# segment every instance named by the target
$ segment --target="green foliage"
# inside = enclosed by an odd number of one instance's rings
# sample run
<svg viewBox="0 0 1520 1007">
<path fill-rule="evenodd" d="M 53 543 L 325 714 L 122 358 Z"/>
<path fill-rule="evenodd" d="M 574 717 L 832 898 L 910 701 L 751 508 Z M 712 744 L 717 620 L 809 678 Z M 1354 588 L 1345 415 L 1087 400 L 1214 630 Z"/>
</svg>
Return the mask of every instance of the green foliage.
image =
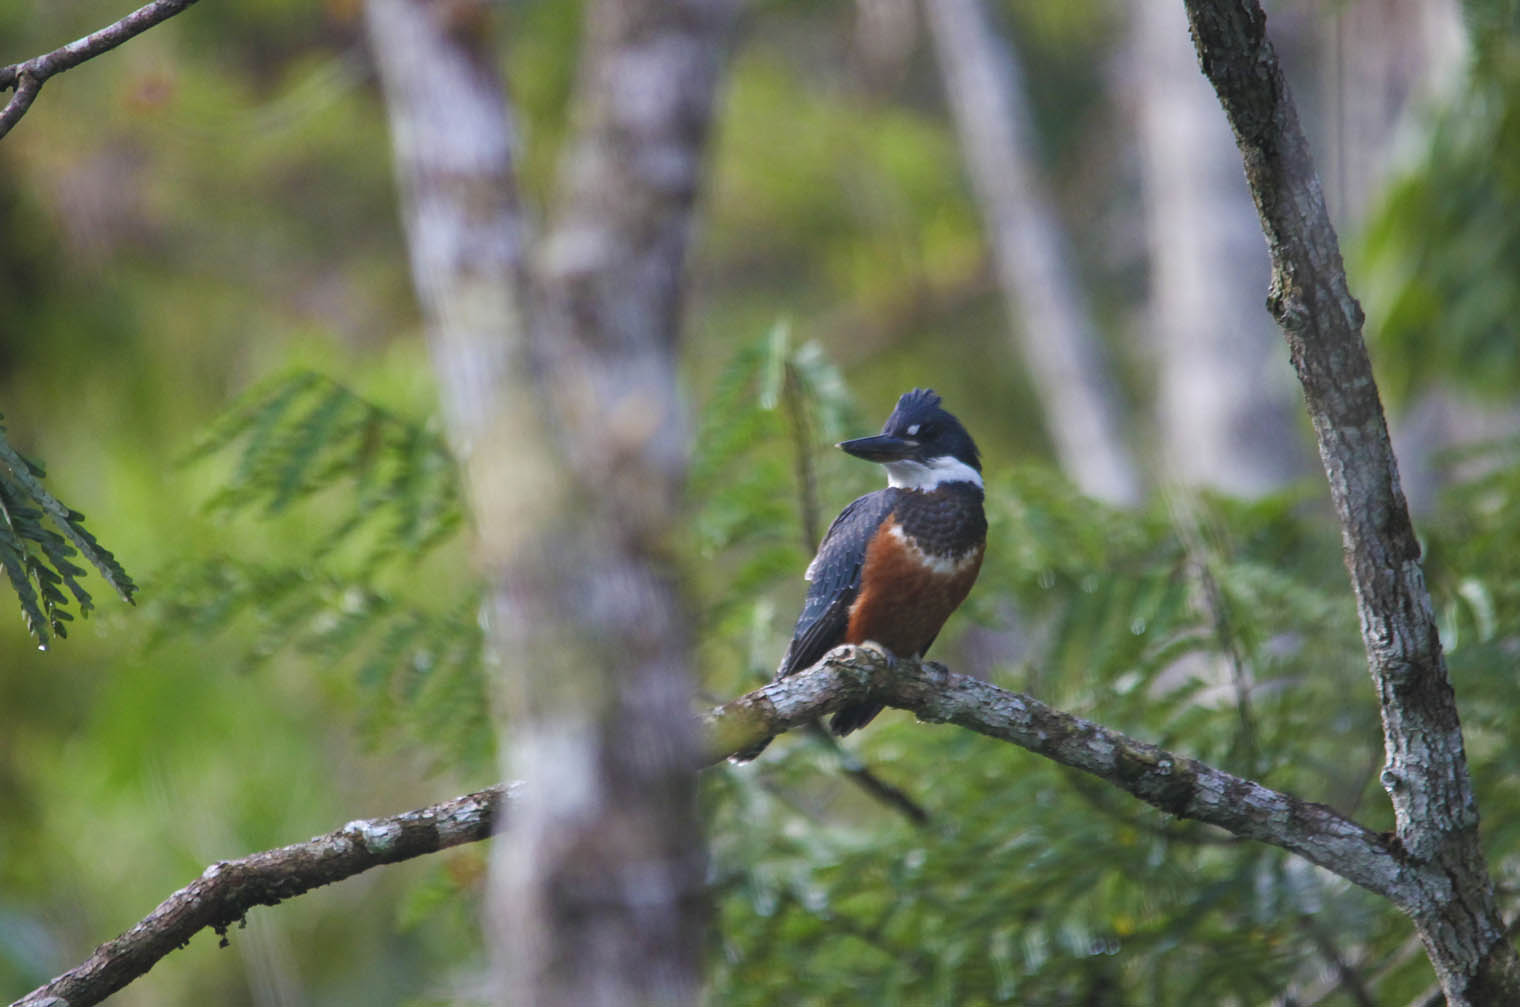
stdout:
<svg viewBox="0 0 1520 1007">
<path fill-rule="evenodd" d="M 859 427 L 860 420 L 839 374 L 814 343 L 793 347 L 788 323 L 779 322 L 766 337 L 741 348 L 719 376 L 700 420 L 689 481 L 691 497 L 703 503 L 695 519 L 696 548 L 705 561 L 701 571 L 713 578 L 700 595 L 709 602 L 706 617 L 711 639 L 725 641 L 747 637 L 757 607 L 784 577 L 798 578 L 822 532 L 816 498 L 796 486 L 866 487 L 866 473 L 833 457 L 821 465 L 812 458 L 812 431 L 833 443 Z M 717 653 L 710 656 L 709 677 L 725 693 L 747 690 L 758 677 L 768 677 L 775 667 L 746 652 L 736 667 Z"/>
<path fill-rule="evenodd" d="M 186 562 L 169 571 L 154 610 L 160 640 L 186 631 L 205 638 L 239 625 L 249 640 L 245 665 L 256 666 L 278 655 L 297 655 L 320 667 L 352 666 L 370 736 L 396 730 L 431 746 L 456 767 L 488 765 L 493 746 L 484 685 L 478 590 L 474 578 L 449 574 L 451 582 L 443 593 L 426 590 L 422 563 L 450 542 L 464 522 L 457 469 L 441 437 L 428 427 L 376 406 L 335 381 L 311 371 L 297 371 L 271 380 L 245 394 L 203 435 L 186 462 L 222 459 L 231 474 L 206 507 L 227 520 L 252 512 L 266 523 L 291 513 L 300 522 L 288 557 L 217 556 Z"/>
<path fill-rule="evenodd" d="M 375 360 L 416 323 L 395 210 L 384 114 L 365 76 L 359 6 L 281 2 L 270 6 L 201 6 L 51 86 L 0 152 L 0 300 L 7 306 L 5 397 L 12 415 L 54 416 L 45 456 L 70 473 L 82 451 L 98 460 L 114 527 L 90 523 L 136 565 L 180 558 L 148 597 L 193 646 L 164 646 L 151 657 L 80 632 L 54 675 L 35 675 L 19 624 L 0 690 L 10 729 L 0 750 L 0 976 L 12 990 L 39 983 L 214 859 L 332 828 L 334 807 L 375 814 L 431 799 L 406 788 L 406 751 L 353 759 L 343 737 L 356 697 L 369 728 L 488 764 L 474 599 L 436 435 L 406 417 L 373 417 L 317 379 L 264 432 L 255 416 L 184 478 L 227 472 L 213 535 L 165 485 L 163 455 L 249 379 L 339 345 L 342 361 Z M 1116 726 L 1388 825 L 1376 779 L 1379 737 L 1333 528 L 1301 498 L 1196 501 L 1183 531 L 1172 512 L 1117 513 L 1085 501 L 1048 470 L 1005 461 L 1040 454 L 1039 417 L 1005 348 L 1005 319 L 924 46 L 886 92 L 858 86 L 856 5 L 777 0 L 753 7 L 722 110 L 694 279 L 689 385 L 706 399 L 693 471 L 693 575 L 708 692 L 722 700 L 770 675 L 785 643 L 818 525 L 878 476 L 825 445 L 871 428 L 901 388 L 931 382 L 964 411 L 988 458 L 994 546 L 981 582 L 935 656 Z M 933 812 L 931 827 L 916 830 L 839 778 L 837 755 L 801 737 L 780 739 L 757 766 L 707 774 L 718 901 L 712 1003 L 1267 1004 L 1298 978 L 1326 973 L 1320 941 L 1375 983 L 1374 1003 L 1410 1003 L 1432 978 L 1398 915 L 1292 858 L 1163 817 L 1117 792 L 1006 746 L 889 713 L 849 745 Z M 1386 390 L 1403 398 L 1435 378 L 1506 396 L 1515 389 L 1514 304 L 1514 2 L 1468 0 L 1481 63 L 1425 159 L 1372 225 L 1361 281 Z M 1452 460 L 1464 481 L 1421 529 L 1493 862 L 1510 916 L 1520 881 L 1520 759 L 1512 742 L 1520 611 L 1516 449 Z M 1018 4 L 999 2 L 1023 58 L 1057 200 L 1068 209 L 1099 313 L 1122 327 L 1136 309 L 1143 274 L 1113 225 L 1131 217 L 1132 165 L 1109 156 L 1116 111 L 1105 56 L 1124 23 L 1107 4 Z M 325 1002 L 394 1003 L 478 968 L 478 931 L 463 880 L 435 865 L 404 911 L 406 938 L 391 934 L 386 905 L 413 868 L 395 868 L 251 918 L 281 972 Z M 565 128 L 583 5 L 537 0 L 503 9 L 504 66 L 523 128 L 525 204 L 547 206 Z M 147 977 L 140 993 L 167 1002 L 236 1002 L 269 978 L 200 940 Z M 92 5 L 0 5 L 8 61 L 44 51 L 101 25 Z M 810 318 L 808 335 L 836 349 L 867 409 L 855 411 L 817 346 L 750 339 L 781 306 Z M 1233 651 L 1257 684 L 1242 709 L 1229 682 Z M 1201 603 L 1201 569 L 1218 584 L 1218 618 Z"/>
<path fill-rule="evenodd" d="M 456 467 L 441 436 L 423 424 L 407 421 L 361 398 L 344 386 L 313 371 L 297 371 L 274 379 L 246 393 L 201 438 L 185 461 L 192 462 L 223 451 L 237 451 L 237 465 L 227 484 L 207 503 L 211 512 L 234 513 L 261 505 L 268 516 L 278 514 L 293 504 L 337 489 L 346 501 L 340 522 L 323 533 L 324 553 L 333 551 L 366 532 L 375 532 L 377 541 L 363 553 L 365 569 L 399 558 L 416 561 L 459 529 L 463 515 Z"/>
<path fill-rule="evenodd" d="M 903 310 L 915 297 L 966 286 L 977 281 L 985 257 L 973 206 L 963 184 L 953 139 L 946 124 L 909 109 L 889 106 L 866 110 L 857 96 L 808 91 L 792 70 L 762 52 L 752 51 L 741 57 L 729 91 L 727 115 L 732 123 L 715 152 L 713 255 L 743 269 L 763 258 L 773 270 L 758 277 L 793 284 L 802 276 L 827 299 L 884 315 Z M 772 156 L 779 148 L 788 151 L 785 159 Z"/>
<path fill-rule="evenodd" d="M 93 610 L 93 598 L 78 580 L 86 571 L 72 561 L 77 556 L 91 564 L 124 601 L 131 603 L 137 587 L 115 558 L 83 525 L 84 515 L 63 504 L 42 485 L 46 473 L 41 465 L 18 454 L 5 437 L 4 426 L 0 426 L 0 564 L 18 597 L 24 622 L 40 649 L 47 649 L 51 636 L 67 637 L 66 624 L 74 619 L 68 608 L 71 594 L 82 616 Z"/>
<path fill-rule="evenodd" d="M 1515 515 L 1520 512 L 1520 439 L 1509 438 L 1447 454 L 1446 459 L 1453 482 L 1425 539 L 1427 571 L 1453 681 L 1460 703 L 1470 764 L 1483 813 L 1483 831 L 1497 874 L 1508 881 L 1520 870 L 1520 762 L 1513 743 L 1513 716 L 1520 703 L 1520 678 L 1515 673 L 1515 655 L 1520 649 L 1520 556 L 1507 544 L 1515 539 Z"/>
</svg>

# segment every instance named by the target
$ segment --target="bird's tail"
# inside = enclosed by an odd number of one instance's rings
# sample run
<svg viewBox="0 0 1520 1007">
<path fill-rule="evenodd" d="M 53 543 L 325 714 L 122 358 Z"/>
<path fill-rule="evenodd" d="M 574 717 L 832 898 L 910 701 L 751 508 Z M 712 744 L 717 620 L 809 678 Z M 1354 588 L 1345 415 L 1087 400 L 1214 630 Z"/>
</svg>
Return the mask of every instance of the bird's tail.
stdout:
<svg viewBox="0 0 1520 1007">
<path fill-rule="evenodd" d="M 830 729 L 835 736 L 842 737 L 865 726 L 879 714 L 884 708 L 881 703 L 867 702 L 846 707 L 836 712 L 830 722 Z M 758 757 L 769 746 L 771 739 L 767 739 L 755 745 L 735 753 L 728 758 L 735 763 L 747 763 Z"/>
<path fill-rule="evenodd" d="M 884 707 L 881 703 L 869 702 L 845 707 L 836 712 L 830 722 L 830 730 L 837 736 L 842 737 L 865 726 L 881 712 Z"/>
</svg>

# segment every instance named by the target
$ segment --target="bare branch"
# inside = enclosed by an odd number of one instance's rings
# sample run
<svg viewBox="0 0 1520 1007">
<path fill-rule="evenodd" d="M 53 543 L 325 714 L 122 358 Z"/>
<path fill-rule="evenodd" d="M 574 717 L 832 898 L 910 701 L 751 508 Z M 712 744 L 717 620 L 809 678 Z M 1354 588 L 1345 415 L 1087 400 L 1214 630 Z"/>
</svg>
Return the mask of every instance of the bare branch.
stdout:
<svg viewBox="0 0 1520 1007">
<path fill-rule="evenodd" d="M 16 79 L 14 95 L 0 112 L 0 137 L 4 136 L 25 113 L 29 109 L 41 87 L 41 80 L 30 72 L 23 71 Z"/>
<path fill-rule="evenodd" d="M 914 712 L 922 721 L 951 723 L 1028 749 L 1054 761 L 1090 773 L 1168 813 L 1218 826 L 1237 836 L 1267 843 L 1297 854 L 1409 910 L 1429 908 L 1431 880 L 1408 870 L 1385 839 L 1321 804 L 1310 803 L 1140 741 L 973 677 L 950 673 L 937 664 L 898 660 L 891 666 L 868 648 L 840 647 L 812 669 L 770 684 L 707 713 L 708 760 L 715 761 L 799 724 L 868 698 Z"/>
<path fill-rule="evenodd" d="M 7 134 L 30 106 L 44 82 L 51 77 L 113 48 L 186 9 L 197 0 L 153 0 L 115 23 L 50 52 L 16 64 L 0 67 L 0 90 L 15 88 L 15 93 L 0 115 L 0 138 Z"/>
<path fill-rule="evenodd" d="M 1274 269 L 1267 305 L 1284 333 L 1305 397 L 1342 533 L 1344 558 L 1355 594 L 1369 667 L 1380 702 L 1387 760 L 1381 779 L 1395 810 L 1397 839 L 1407 860 L 1444 878 L 1444 893 L 1413 916 L 1450 1005 L 1520 1002 L 1520 957 L 1506 938 L 1478 835 L 1478 810 L 1466 761 L 1462 733 L 1414 533 L 1361 330 L 1364 315 L 1349 290 L 1338 244 L 1292 98 L 1266 31 L 1266 18 L 1256 0 L 1185 0 L 1188 17 L 1204 74 L 1214 86 L 1235 133 Z"/>
<path fill-rule="evenodd" d="M 489 837 L 498 818 L 498 804 L 509 790 L 500 785 L 392 817 L 355 820 L 332 832 L 303 842 L 212 865 L 197 880 L 176 892 L 130 930 L 97 948 L 87 961 L 13 1003 L 10 1007 L 89 1007 L 126 986 L 175 949 L 184 946 L 198 931 L 209 927 L 222 936 L 254 906 L 271 905 L 384 864 L 393 863 Z"/>
</svg>

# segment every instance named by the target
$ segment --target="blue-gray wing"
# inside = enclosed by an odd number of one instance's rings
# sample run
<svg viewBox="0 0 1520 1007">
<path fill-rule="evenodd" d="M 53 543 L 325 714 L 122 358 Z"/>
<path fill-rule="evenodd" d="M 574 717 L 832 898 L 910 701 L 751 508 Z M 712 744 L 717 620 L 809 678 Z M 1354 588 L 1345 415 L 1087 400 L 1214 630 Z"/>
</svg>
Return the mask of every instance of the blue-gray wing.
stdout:
<svg viewBox="0 0 1520 1007">
<path fill-rule="evenodd" d="M 789 647 L 775 677 L 780 678 L 809 667 L 842 642 L 848 625 L 850 607 L 859 592 L 862 568 L 868 544 L 880 525 L 892 511 L 899 490 L 883 489 L 856 499 L 839 514 L 829 528 L 807 573 L 810 586 Z"/>
</svg>

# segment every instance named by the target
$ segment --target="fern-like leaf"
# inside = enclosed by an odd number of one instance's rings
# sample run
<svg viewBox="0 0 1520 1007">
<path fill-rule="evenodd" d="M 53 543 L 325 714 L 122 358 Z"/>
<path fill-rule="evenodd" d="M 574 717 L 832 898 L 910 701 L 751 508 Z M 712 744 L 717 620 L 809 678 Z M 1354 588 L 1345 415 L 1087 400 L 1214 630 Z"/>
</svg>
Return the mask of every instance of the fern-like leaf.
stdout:
<svg viewBox="0 0 1520 1007">
<path fill-rule="evenodd" d="M 271 517 L 323 498 L 323 512 L 334 515 L 297 561 L 281 563 L 241 555 L 209 559 L 168 572 L 156 596 L 157 639 L 187 631 L 209 637 L 234 627 L 250 635 L 245 664 L 253 668 L 280 654 L 309 658 L 325 668 L 349 667 L 356 683 L 364 727 L 370 736 L 398 731 L 428 743 L 456 760 L 488 760 L 493 739 L 486 700 L 478 590 L 472 581 L 461 583 L 445 609 L 405 594 L 412 567 L 398 577 L 393 564 L 409 564 L 450 539 L 464 523 L 457 466 L 433 426 L 398 416 L 323 375 L 299 370 L 251 389 L 186 455 L 186 463 L 217 455 L 230 461 L 231 477 L 206 505 L 214 512 Z"/>
<path fill-rule="evenodd" d="M 83 525 L 84 515 L 62 503 L 43 486 L 44 470 L 40 464 L 24 457 L 10 445 L 0 423 L 0 564 L 18 597 L 23 619 L 41 649 L 46 649 L 52 637 L 66 638 L 66 624 L 74 619 L 68 608 L 71 594 L 82 616 L 93 610 L 93 598 L 78 580 L 86 571 L 72 560 L 79 556 L 92 565 L 125 602 L 131 603 L 138 588 L 110 551 L 104 548 Z"/>
<path fill-rule="evenodd" d="M 330 378 L 308 371 L 296 371 L 251 389 L 185 456 L 186 464 L 229 451 L 236 460 L 230 480 L 208 503 L 209 510 L 235 513 L 261 507 L 267 515 L 283 512 L 298 502 L 337 487 L 345 487 L 354 505 L 322 534 L 317 554 L 328 555 L 363 529 L 376 528 L 382 547 L 370 556 L 375 563 L 398 554 L 414 559 L 445 541 L 462 524 L 463 512 L 456 466 L 443 438 L 429 426 L 405 419 L 372 403 Z"/>
</svg>

